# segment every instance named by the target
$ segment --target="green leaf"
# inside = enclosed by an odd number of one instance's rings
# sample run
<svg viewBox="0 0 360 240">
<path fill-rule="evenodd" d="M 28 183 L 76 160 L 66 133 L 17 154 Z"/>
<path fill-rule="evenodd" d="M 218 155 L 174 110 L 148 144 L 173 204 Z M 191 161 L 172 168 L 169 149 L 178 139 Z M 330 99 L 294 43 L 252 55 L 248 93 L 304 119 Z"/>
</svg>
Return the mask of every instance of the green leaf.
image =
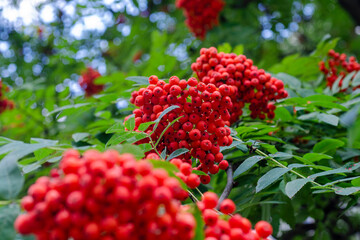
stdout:
<svg viewBox="0 0 360 240">
<path fill-rule="evenodd" d="M 343 77 L 341 74 L 335 81 L 332 86 L 331 90 L 332 94 L 334 94 L 338 93 L 340 89 L 339 84 L 340 82 Z"/>
<path fill-rule="evenodd" d="M 340 121 L 341 125 L 342 125 L 346 127 L 351 127 L 355 122 L 358 116 L 359 112 L 360 105 L 358 104 L 353 107 L 348 111 L 344 113 L 344 114 L 340 116 Z"/>
<path fill-rule="evenodd" d="M 360 187 L 349 187 L 347 188 L 341 188 L 335 191 L 336 194 L 342 195 L 346 196 L 357 192 L 360 191 Z"/>
<path fill-rule="evenodd" d="M 132 81 L 136 83 L 138 84 L 136 85 L 148 85 L 149 83 L 149 77 L 141 76 L 130 76 L 125 79 L 131 81 Z"/>
<path fill-rule="evenodd" d="M 360 72 L 359 70 L 353 79 L 351 85 L 354 87 L 356 87 L 360 85 Z"/>
<path fill-rule="evenodd" d="M 170 172 L 179 172 L 178 168 L 173 164 L 169 162 L 161 160 L 149 160 L 152 164 L 154 167 L 155 168 L 162 168 Z"/>
<path fill-rule="evenodd" d="M 275 120 L 279 120 L 283 122 L 287 122 L 292 121 L 293 118 L 289 111 L 284 107 L 278 107 L 277 109 L 276 107 L 275 113 L 274 111 L 275 115 L 274 121 Z"/>
<path fill-rule="evenodd" d="M 345 178 L 333 181 L 325 184 L 324 186 L 334 185 L 335 184 L 341 182 L 351 181 L 352 179 L 352 181 L 355 180 L 360 179 L 360 176 L 356 176 L 358 177 L 353 177 Z"/>
<path fill-rule="evenodd" d="M 238 55 L 239 55 L 243 54 L 244 50 L 244 45 L 240 44 L 236 46 L 232 51 L 234 53 Z"/>
<path fill-rule="evenodd" d="M 148 129 L 149 127 L 150 126 L 156 123 L 153 121 L 152 121 L 150 122 L 141 123 L 138 128 L 139 131 L 144 131 Z"/>
<path fill-rule="evenodd" d="M 125 123 L 125 127 L 126 129 L 131 131 L 134 130 L 135 126 L 135 119 L 134 115 L 131 115 L 127 120 Z"/>
<path fill-rule="evenodd" d="M 341 90 L 342 89 L 347 89 L 349 87 L 350 83 L 351 80 L 354 75 L 355 75 L 356 71 L 354 71 L 346 75 L 342 82 Z"/>
<path fill-rule="evenodd" d="M 221 45 L 219 45 L 217 49 L 218 49 L 218 52 L 231 53 L 232 48 L 230 44 L 226 42 Z"/>
<path fill-rule="evenodd" d="M 300 164 L 292 164 L 285 168 L 276 168 L 272 169 L 259 179 L 256 188 L 256 192 L 258 192 L 270 185 L 276 181 L 282 176 L 286 173 L 290 171 L 291 169 L 296 168 L 302 167 L 306 167 L 306 165 Z"/>
<path fill-rule="evenodd" d="M 172 153 L 171 153 L 167 159 L 167 161 L 171 161 L 170 160 L 179 156 L 185 153 L 189 152 L 189 150 L 185 148 L 181 148 L 176 150 Z"/>
<path fill-rule="evenodd" d="M 279 73 L 275 75 L 277 76 L 276 77 L 284 82 L 285 84 L 294 89 L 300 89 L 301 87 L 301 81 L 295 77 L 285 73 Z"/>
<path fill-rule="evenodd" d="M 137 159 L 142 159 L 145 155 L 146 149 L 144 148 L 145 146 L 145 144 L 140 145 L 126 144 L 120 144 L 122 145 L 118 145 L 110 147 L 110 149 L 113 149 L 119 152 L 120 154 L 127 153 L 133 154 Z"/>
<path fill-rule="evenodd" d="M 339 122 L 339 117 L 336 116 L 331 114 L 320 113 L 320 114 L 317 115 L 317 116 L 319 120 L 320 121 L 321 121 L 334 126 L 337 126 Z"/>
<path fill-rule="evenodd" d="M 243 142 L 241 141 L 233 141 L 233 143 L 231 145 L 227 146 L 220 147 L 220 152 L 222 152 L 226 150 L 231 149 L 241 144 L 243 144 Z"/>
<path fill-rule="evenodd" d="M 16 232 L 14 228 L 14 222 L 16 218 L 20 213 L 20 209 L 18 205 L 12 204 L 11 204 L 0 208 L 0 219 L 1 219 L 0 223 L 0 227 L 1 239 L 4 240 L 14 240 L 16 235 Z"/>
<path fill-rule="evenodd" d="M 293 156 L 293 155 L 288 153 L 282 152 L 278 152 L 274 154 L 270 154 L 269 156 L 275 158 L 281 158 L 283 160 L 287 159 L 291 159 Z"/>
<path fill-rule="evenodd" d="M 341 141 L 336 139 L 325 139 L 321 141 L 314 145 L 313 150 L 313 152 L 318 153 L 323 153 L 325 154 L 329 152 L 330 151 L 343 146 L 344 144 L 345 143 Z"/>
<path fill-rule="evenodd" d="M 310 179 L 297 179 L 287 183 L 285 189 L 286 195 L 290 198 L 292 198 L 306 183 L 310 182 Z"/>
<path fill-rule="evenodd" d="M 194 240 L 203 240 L 205 239 L 204 232 L 204 223 L 201 212 L 200 211 L 197 206 L 197 205 L 194 204 L 194 208 L 193 215 L 195 219 L 196 223 L 195 232 Z"/>
<path fill-rule="evenodd" d="M 343 110 L 343 111 L 347 111 L 348 109 L 342 105 L 336 103 L 325 101 L 315 101 L 310 103 L 312 104 L 310 105 L 314 105 L 320 107 L 327 108 L 331 108 L 331 109 L 333 108 Z"/>
<path fill-rule="evenodd" d="M 166 158 L 167 152 L 167 148 L 165 147 L 163 151 L 162 151 L 160 155 L 161 159 L 165 160 Z"/>
<path fill-rule="evenodd" d="M 122 122 L 118 122 L 116 123 L 108 129 L 107 128 L 106 133 L 115 133 L 124 132 L 125 130 L 124 126 Z"/>
<path fill-rule="evenodd" d="M 234 174 L 234 178 L 238 177 L 240 175 L 251 168 L 253 166 L 258 162 L 265 158 L 262 156 L 253 156 L 248 158 L 235 170 Z"/>
<path fill-rule="evenodd" d="M 50 155 L 50 154 L 54 152 L 54 150 L 45 148 L 41 148 L 43 149 L 36 150 L 34 153 L 36 159 L 38 160 L 42 160 L 46 157 Z"/>
<path fill-rule="evenodd" d="M 47 116 L 49 116 L 55 113 L 60 112 L 64 110 L 71 109 L 76 109 L 81 108 L 85 106 L 88 106 L 92 103 L 77 103 L 79 104 L 68 105 L 61 107 L 57 108 L 54 110 L 48 113 Z"/>
<path fill-rule="evenodd" d="M 202 176 L 203 175 L 208 175 L 202 171 L 198 170 L 192 170 L 192 173 Z"/>
<path fill-rule="evenodd" d="M 339 168 L 330 170 L 323 172 L 317 173 L 309 176 L 308 178 L 315 180 L 315 178 L 319 177 L 324 176 L 335 174 L 345 173 L 349 173 L 359 168 L 360 167 L 360 163 L 353 164 L 349 163 Z"/>
<path fill-rule="evenodd" d="M 256 190 L 257 193 L 268 186 L 275 182 L 277 180 L 283 175 L 289 171 L 291 170 L 287 168 L 274 168 L 269 171 L 259 179 L 257 183 Z"/>
<path fill-rule="evenodd" d="M 90 134 L 88 133 L 76 133 L 72 135 L 73 140 L 76 142 L 78 142 L 90 136 Z"/>
<path fill-rule="evenodd" d="M 123 132 L 125 133 L 115 134 L 110 138 L 106 144 L 106 146 L 109 146 L 119 144 L 135 135 L 133 132 Z"/>
<path fill-rule="evenodd" d="M 303 98 L 307 101 L 311 101 L 311 102 L 315 101 L 328 102 L 335 102 L 339 100 L 335 97 L 327 95 L 315 94 L 317 95 L 313 95 Z"/>
<path fill-rule="evenodd" d="M 11 161 L 6 161 L 2 160 L 0 163 L 0 196 L 5 199 L 9 200 L 16 199 L 17 196 L 20 192 L 24 184 L 24 177 L 21 172 L 16 162 L 16 158 Z"/>
<path fill-rule="evenodd" d="M 303 158 L 312 162 L 314 162 L 324 159 L 332 159 L 332 157 L 328 155 L 320 153 L 308 153 L 304 155 Z"/>
</svg>

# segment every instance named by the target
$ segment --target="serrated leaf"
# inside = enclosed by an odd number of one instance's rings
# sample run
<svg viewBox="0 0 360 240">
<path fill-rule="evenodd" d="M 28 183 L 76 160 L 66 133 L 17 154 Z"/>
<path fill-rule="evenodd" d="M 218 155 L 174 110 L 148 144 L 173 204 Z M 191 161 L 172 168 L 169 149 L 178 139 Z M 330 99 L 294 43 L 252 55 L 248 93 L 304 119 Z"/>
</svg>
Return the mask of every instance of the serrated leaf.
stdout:
<svg viewBox="0 0 360 240">
<path fill-rule="evenodd" d="M 198 170 L 192 170 L 192 173 L 202 176 L 203 175 L 208 175 L 202 171 Z"/>
<path fill-rule="evenodd" d="M 341 188 L 335 191 L 335 193 L 339 195 L 343 195 L 346 196 L 357 192 L 360 191 L 360 187 L 350 187 L 346 188 Z"/>
<path fill-rule="evenodd" d="M 21 172 L 16 162 L 16 159 L 11 159 L 13 160 L 7 161 L 2 160 L 0 163 L 0 196 L 5 199 L 9 200 L 16 199 L 17 196 L 20 192 L 24 184 L 24 177 Z"/>
<path fill-rule="evenodd" d="M 347 89 L 349 87 L 350 83 L 351 80 L 354 75 L 355 75 L 356 71 L 354 71 L 346 75 L 342 82 L 341 90 L 342 89 Z"/>
<path fill-rule="evenodd" d="M 14 222 L 16 218 L 20 213 L 20 209 L 18 205 L 12 204 L 11 204 L 0 208 L 0 219 L 1 219 L 0 223 L 0 227 L 1 239 L 4 240 L 14 240 L 16 236 L 16 232 L 14 228 Z"/>
<path fill-rule="evenodd" d="M 339 84 L 341 80 L 343 77 L 341 74 L 335 81 L 332 86 L 331 90 L 332 94 L 338 93 L 340 89 Z"/>
<path fill-rule="evenodd" d="M 244 142 L 240 141 L 242 142 L 238 141 L 233 141 L 233 143 L 231 145 L 227 146 L 220 147 L 220 152 L 222 152 L 226 150 L 231 149 L 237 146 L 238 145 L 242 144 Z"/>
<path fill-rule="evenodd" d="M 143 153 L 147 152 L 144 150 L 144 146 L 145 144 L 138 145 L 128 144 L 120 144 L 122 145 L 118 145 L 110 147 L 109 149 L 113 149 L 119 152 L 120 154 L 127 153 L 133 154 L 137 159 L 141 159 L 146 155 Z"/>
<path fill-rule="evenodd" d="M 166 146 L 160 155 L 161 159 L 165 160 L 166 158 L 167 153 L 167 149 Z"/>
<path fill-rule="evenodd" d="M 148 85 L 149 83 L 149 78 L 144 76 L 130 76 L 125 79 L 131 81 L 138 83 L 136 84 L 140 85 Z"/>
<path fill-rule="evenodd" d="M 312 162 L 314 162 L 324 159 L 332 159 L 332 157 L 328 155 L 320 153 L 308 153 L 304 155 L 303 158 Z"/>
<path fill-rule="evenodd" d="M 285 189 L 286 195 L 290 198 L 292 198 L 306 183 L 310 182 L 310 179 L 296 179 L 292 181 L 287 183 Z"/>
<path fill-rule="evenodd" d="M 90 134 L 88 133 L 76 133 L 72 135 L 73 140 L 76 142 L 78 142 L 90 136 Z"/>
<path fill-rule="evenodd" d="M 318 153 L 324 153 L 324 154 L 330 151 L 343 146 L 344 144 L 345 143 L 341 141 L 336 139 L 325 139 L 321 141 L 314 145 L 313 150 L 313 152 Z"/>
<path fill-rule="evenodd" d="M 116 123 L 108 129 L 107 128 L 106 133 L 117 133 L 124 132 L 125 130 L 124 126 L 122 122 L 117 122 L 119 123 Z"/>
<path fill-rule="evenodd" d="M 253 156 L 248 158 L 235 170 L 234 174 L 234 178 L 238 177 L 240 175 L 251 168 L 252 167 L 258 162 L 265 158 L 262 156 Z"/>
<path fill-rule="evenodd" d="M 139 131 L 144 131 L 148 129 L 149 127 L 150 126 L 156 123 L 153 121 L 152 121 L 150 122 L 141 123 L 138 128 Z"/>
<path fill-rule="evenodd" d="M 339 100 L 335 97 L 327 95 L 321 94 L 315 94 L 317 95 L 313 95 L 303 98 L 307 101 L 311 101 L 311 102 L 315 101 L 319 101 L 326 102 L 326 101 L 331 102 L 335 102 Z"/>
<path fill-rule="evenodd" d="M 125 128 L 130 131 L 134 130 L 135 126 L 135 119 L 134 115 L 131 115 L 127 120 L 125 123 Z"/>
<path fill-rule="evenodd" d="M 281 176 L 290 171 L 290 169 L 286 168 L 274 168 L 269 171 L 259 179 L 257 183 L 256 190 L 257 193 L 263 189 L 270 185 L 280 178 Z"/>
<path fill-rule="evenodd" d="M 324 186 L 334 185 L 335 184 L 341 182 L 352 181 L 358 179 L 360 179 L 360 176 L 355 177 L 345 178 L 333 181 L 325 184 Z"/>
<path fill-rule="evenodd" d="M 167 159 L 167 161 L 171 161 L 170 160 L 179 156 L 185 153 L 189 152 L 189 150 L 185 148 L 181 148 L 176 150 L 172 153 L 171 153 Z"/>
<path fill-rule="evenodd" d="M 274 154 L 270 154 L 269 156 L 274 158 L 289 159 L 293 157 L 293 155 L 288 153 L 282 152 L 278 152 Z"/>
<path fill-rule="evenodd" d="M 360 85 L 360 72 L 359 70 L 353 79 L 351 85 L 354 87 L 358 87 L 356 86 Z"/>
<path fill-rule="evenodd" d="M 115 134 L 110 138 L 106 144 L 106 146 L 109 146 L 119 144 L 126 140 L 126 139 L 130 138 L 135 135 L 134 134 L 133 132 L 123 132 L 125 133 Z"/>
<path fill-rule="evenodd" d="M 360 163 L 353 164 L 349 163 L 339 168 L 326 171 L 310 175 L 308 178 L 313 179 L 313 180 L 318 177 L 332 175 L 332 174 L 349 173 L 359 168 L 360 167 Z"/>
<path fill-rule="evenodd" d="M 321 121 L 334 126 L 337 126 L 339 122 L 339 117 L 336 116 L 331 114 L 329 114 L 321 113 L 317 115 L 319 121 Z"/>
<path fill-rule="evenodd" d="M 79 104 L 68 105 L 61 107 L 57 108 L 54 110 L 48 113 L 47 116 L 49 116 L 55 113 L 65 110 L 69 109 L 73 109 L 73 108 L 75 109 L 80 108 L 86 106 L 88 106 L 92 103 L 77 103 Z"/>
</svg>

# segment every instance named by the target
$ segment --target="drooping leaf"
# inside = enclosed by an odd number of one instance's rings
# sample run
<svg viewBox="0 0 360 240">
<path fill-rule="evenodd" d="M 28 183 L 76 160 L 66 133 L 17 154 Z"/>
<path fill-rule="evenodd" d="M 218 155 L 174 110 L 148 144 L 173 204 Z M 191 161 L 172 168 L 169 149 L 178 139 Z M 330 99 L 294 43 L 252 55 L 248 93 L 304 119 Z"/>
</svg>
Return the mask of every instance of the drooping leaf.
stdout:
<svg viewBox="0 0 360 240">
<path fill-rule="evenodd" d="M 24 184 L 24 177 L 21 172 L 17 164 L 15 159 L 8 161 L 3 161 L 5 160 L 0 161 L 0 196 L 3 198 L 8 200 L 15 199 L 20 192 Z"/>
<path fill-rule="evenodd" d="M 1 239 L 4 240 L 14 240 L 16 235 L 16 232 L 14 228 L 14 222 L 16 218 L 20 213 L 20 209 L 18 205 L 14 204 L 9 204 L 11 205 L 7 205 L 0 208 L 0 219 L 1 219 L 0 223 L 0 227 Z"/>
<path fill-rule="evenodd" d="M 316 153 L 323 153 L 325 154 L 332 150 L 343 146 L 344 144 L 345 143 L 337 139 L 325 139 L 321 141 L 314 145 L 313 150 Z"/>
<path fill-rule="evenodd" d="M 185 153 L 189 152 L 189 150 L 185 148 L 181 148 L 176 150 L 172 153 L 171 153 L 167 159 L 167 161 L 171 161 L 170 160 L 179 156 Z"/>
<path fill-rule="evenodd" d="M 72 135 L 73 140 L 76 142 L 78 142 L 90 136 L 90 134 L 88 133 L 76 133 Z"/>
<path fill-rule="evenodd" d="M 234 174 L 234 178 L 238 177 L 240 175 L 251 168 L 253 166 L 258 162 L 265 158 L 262 156 L 253 156 L 248 158 L 235 170 Z"/>
<path fill-rule="evenodd" d="M 288 197 L 291 198 L 307 183 L 310 182 L 310 179 L 296 179 L 292 181 L 287 183 L 285 189 L 285 191 Z"/>
</svg>

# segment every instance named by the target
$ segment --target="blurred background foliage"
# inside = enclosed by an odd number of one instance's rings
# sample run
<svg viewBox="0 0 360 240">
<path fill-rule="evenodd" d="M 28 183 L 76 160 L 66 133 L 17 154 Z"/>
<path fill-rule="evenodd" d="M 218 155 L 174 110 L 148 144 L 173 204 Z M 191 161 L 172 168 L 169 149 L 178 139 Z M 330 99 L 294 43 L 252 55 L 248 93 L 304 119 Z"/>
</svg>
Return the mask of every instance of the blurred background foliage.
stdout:
<svg viewBox="0 0 360 240">
<path fill-rule="evenodd" d="M 0 134 L 7 138 L 29 142 L 31 138 L 59 139 L 68 146 L 95 146 L 101 150 L 112 135 L 105 131 L 131 113 L 132 109 L 128 102 L 131 92 L 138 86 L 124 79 L 130 76 L 142 76 L 157 75 L 161 78 L 167 78 L 173 75 L 188 79 L 192 74 L 190 66 L 199 55 L 200 48 L 214 46 L 225 52 L 233 51 L 253 59 L 255 64 L 283 80 L 291 98 L 281 103 L 276 113 L 275 122 L 268 123 L 250 120 L 246 112 L 242 121 L 236 130 L 243 141 L 264 140 L 259 147 L 271 153 L 279 151 L 300 155 L 314 151 L 316 143 L 330 137 L 340 139 L 341 144 L 325 151 L 330 157 L 316 158 L 312 163 L 324 166 L 323 170 L 342 166 L 360 155 L 360 132 L 358 91 L 341 97 L 338 101 L 350 110 L 348 114 L 328 99 L 310 105 L 301 98 L 323 93 L 326 85 L 317 65 L 331 47 L 355 57 L 360 54 L 360 24 L 355 11 L 360 5 L 360 1 L 332 0 L 226 0 L 226 5 L 220 16 L 220 25 L 209 31 L 204 41 L 195 38 L 186 27 L 182 10 L 176 9 L 174 0 L 65 0 L 50 1 L 36 0 L 2 0 L 0 4 L 0 77 L 11 90 L 7 95 L 15 104 L 15 110 L 3 112 L 0 116 Z M 284 193 L 286 183 L 293 180 L 295 176 L 284 176 L 280 183 L 273 185 L 264 192 L 255 193 L 255 187 L 259 178 L 274 166 L 259 164 L 258 168 L 236 177 L 236 184 L 231 196 L 235 200 L 243 215 L 253 220 L 270 219 L 281 239 L 360 239 L 358 230 L 360 225 L 359 211 L 352 210 L 358 203 L 358 195 L 346 198 L 330 193 L 312 195 L 310 186 L 305 186 L 291 201 Z M 86 67 L 92 67 L 104 75 L 95 81 L 106 85 L 104 92 L 87 99 L 78 83 L 78 79 Z M 237 168 L 251 153 L 238 147 L 225 153 Z M 213 178 L 209 188 L 220 193 L 225 184 L 226 174 L 222 173 Z M 32 172 L 28 168 L 27 180 L 33 181 L 45 171 Z M 319 180 L 324 184 L 339 179 L 326 177 Z M 343 187 L 360 186 L 359 180 L 351 184 L 343 183 Z M 300 170 L 307 176 L 314 171 Z M 41 166 L 35 162 L 35 169 Z"/>
</svg>

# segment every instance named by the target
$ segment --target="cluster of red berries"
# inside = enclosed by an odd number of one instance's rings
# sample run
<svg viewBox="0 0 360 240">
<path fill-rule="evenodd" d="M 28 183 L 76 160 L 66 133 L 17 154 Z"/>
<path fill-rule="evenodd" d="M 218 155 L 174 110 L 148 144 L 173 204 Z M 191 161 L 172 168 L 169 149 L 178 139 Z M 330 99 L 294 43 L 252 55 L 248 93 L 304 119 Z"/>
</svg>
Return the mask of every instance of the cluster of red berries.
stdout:
<svg viewBox="0 0 360 240">
<path fill-rule="evenodd" d="M 38 240 L 65 240 L 69 239 L 80 240 L 113 240 L 118 239 L 137 240 L 141 239 L 148 240 L 172 240 L 193 239 L 196 222 L 193 216 L 180 202 L 188 196 L 186 191 L 182 189 L 178 180 L 170 177 L 164 169 L 153 169 L 152 165 L 146 160 L 136 161 L 132 154 L 124 154 L 120 155 L 112 149 L 101 154 L 95 150 L 87 150 L 81 158 L 77 151 L 70 150 L 65 152 L 59 169 L 53 169 L 50 177 L 40 177 L 28 190 L 28 195 L 21 200 L 21 207 L 28 212 L 17 217 L 14 225 L 17 231 L 22 234 L 34 234 Z"/>
<path fill-rule="evenodd" d="M 154 132 L 153 129 L 154 125 L 150 126 L 145 132 L 151 134 L 152 142 L 156 142 L 161 138 L 157 147 L 158 152 L 162 152 L 165 148 L 170 153 L 180 148 L 186 148 L 190 151 L 178 157 L 190 164 L 192 163 L 191 157 L 198 159 L 201 164 L 196 168 L 206 173 L 210 172 L 213 174 L 217 173 L 219 168 L 226 169 L 228 164 L 220 151 L 220 146 L 228 146 L 232 144 L 233 140 L 230 129 L 226 126 L 230 126 L 230 114 L 228 110 L 232 108 L 232 102 L 230 96 L 233 88 L 223 84 L 219 89 L 212 83 L 207 84 L 200 82 L 195 78 L 190 78 L 187 80 L 180 80 L 177 76 L 172 76 L 167 83 L 156 76 L 150 76 L 149 81 L 150 85 L 137 91 L 132 92 L 130 102 L 139 108 L 134 110 L 136 131 L 140 124 L 156 120 L 168 107 L 175 106 L 179 106 L 165 115 L 160 121 Z M 177 118 L 180 118 L 168 128 L 162 136 L 162 134 L 166 127 Z M 148 138 L 142 140 L 137 143 L 143 143 L 150 142 Z"/>
<path fill-rule="evenodd" d="M 183 8 L 186 19 L 185 23 L 189 27 L 190 31 L 194 33 L 195 36 L 199 38 L 204 39 L 207 31 L 211 29 L 218 24 L 219 14 L 223 8 L 226 3 L 222 0 L 176 0 L 176 8 Z"/>
<path fill-rule="evenodd" d="M 360 69 L 360 65 L 356 60 L 356 58 L 352 56 L 347 60 L 347 55 L 343 53 L 344 54 L 340 54 L 332 49 L 328 52 L 329 59 L 327 60 L 328 68 L 326 66 L 324 61 L 320 61 L 319 66 L 320 71 L 322 71 L 326 77 L 327 85 L 331 88 L 336 80 L 337 80 L 339 76 L 343 76 L 339 83 L 339 87 L 341 88 L 343 81 L 343 80 L 347 74 L 352 72 L 355 71 L 359 71 Z M 346 88 L 342 90 L 346 91 Z M 355 74 L 353 77 L 354 78 Z"/>
<path fill-rule="evenodd" d="M 264 221 L 260 221 L 255 225 L 255 229 L 251 229 L 252 227 L 251 223 L 248 219 L 243 217 L 238 214 L 233 215 L 222 218 L 214 209 L 218 204 L 218 198 L 216 194 L 212 192 L 206 192 L 203 196 L 201 201 L 197 203 L 198 207 L 202 212 L 203 219 L 206 225 L 205 232 L 205 240 L 267 240 L 273 231 L 272 226 L 268 222 Z M 219 208 L 220 212 L 226 215 L 232 214 L 236 209 L 236 207 L 233 201 L 229 199 L 225 199 L 220 205 Z"/>
<path fill-rule="evenodd" d="M 100 92 L 104 89 L 104 85 L 96 84 L 94 82 L 95 79 L 101 76 L 101 74 L 97 71 L 90 67 L 88 67 L 85 72 L 84 71 L 78 81 L 81 87 L 85 92 L 85 96 L 88 97 L 89 97 Z"/>
<path fill-rule="evenodd" d="M 14 108 L 14 102 L 10 100 L 5 97 L 4 93 L 9 91 L 9 87 L 4 85 L 1 79 L 0 80 L 0 113 L 4 112 L 6 110 L 10 110 Z"/>
<path fill-rule="evenodd" d="M 284 87 L 284 83 L 280 80 L 273 77 L 268 73 L 254 65 L 252 60 L 243 55 L 230 54 L 221 52 L 219 54 L 215 47 L 211 47 L 207 49 L 203 47 L 200 51 L 200 57 L 197 58 L 196 62 L 191 65 L 192 69 L 197 75 L 202 83 L 209 84 L 213 84 L 218 88 L 224 85 L 233 88 L 230 95 L 233 105 L 229 110 L 231 117 L 230 123 L 235 123 L 242 114 L 242 109 L 246 103 L 250 104 L 249 108 L 251 112 L 250 116 L 254 119 L 258 117 L 262 119 L 268 118 L 273 120 L 275 107 L 273 102 L 279 99 L 286 98 L 288 94 Z"/>
</svg>

